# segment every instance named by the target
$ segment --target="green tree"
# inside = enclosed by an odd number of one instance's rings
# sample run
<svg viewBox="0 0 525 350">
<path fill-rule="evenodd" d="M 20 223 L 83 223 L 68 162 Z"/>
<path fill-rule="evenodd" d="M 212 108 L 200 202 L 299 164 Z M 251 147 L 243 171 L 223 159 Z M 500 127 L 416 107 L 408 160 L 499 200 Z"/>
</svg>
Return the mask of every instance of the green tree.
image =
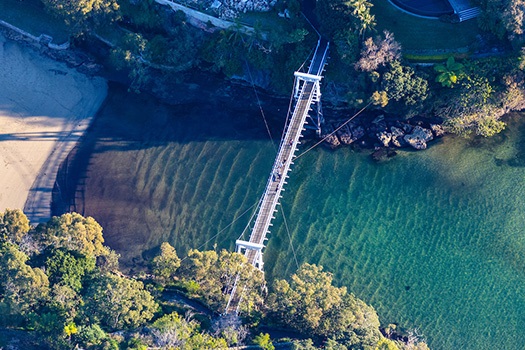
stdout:
<svg viewBox="0 0 525 350">
<path fill-rule="evenodd" d="M 197 293 L 209 307 L 218 312 L 223 312 L 226 306 L 229 296 L 228 292 L 232 289 L 235 282 L 237 279 L 237 288 L 244 291 L 242 300 L 240 306 L 240 310 L 247 314 L 251 314 L 260 310 L 263 302 L 263 292 L 265 284 L 263 273 L 247 262 L 246 257 L 243 255 L 222 250 L 219 255 L 214 251 L 209 251 L 201 252 L 197 250 L 190 250 L 186 259 L 181 263 L 180 272 L 180 276 L 187 281 L 195 281 L 199 286 Z"/>
<path fill-rule="evenodd" d="M 120 255 L 113 250 L 107 247 L 106 247 L 108 252 L 107 254 L 97 257 L 96 262 L 97 266 L 100 270 L 102 272 L 111 272 L 115 273 L 119 271 L 119 261 Z"/>
<path fill-rule="evenodd" d="M 110 252 L 103 244 L 104 241 L 102 231 L 102 227 L 91 217 L 85 218 L 77 213 L 67 213 L 57 217 L 53 217 L 44 225 L 39 225 L 36 233 L 36 237 L 40 237 L 43 247 L 51 246 L 55 248 L 63 248 L 67 250 L 77 252 L 86 256 L 96 256 L 106 255 Z"/>
<path fill-rule="evenodd" d="M 52 333 L 59 330 L 58 328 L 65 323 L 73 321 L 78 314 L 80 307 L 83 303 L 82 295 L 69 286 L 61 283 L 51 285 L 51 290 L 47 301 L 41 312 L 45 312 L 54 315 L 56 321 L 54 325 L 50 324 L 45 325 L 41 330 L 45 333 Z"/>
<path fill-rule="evenodd" d="M 264 350 L 273 350 L 276 348 L 275 347 L 271 341 L 270 336 L 268 333 L 261 333 L 255 337 L 253 341 L 253 342 Z"/>
<path fill-rule="evenodd" d="M 25 235 L 29 232 L 30 228 L 29 221 L 26 216 L 21 210 L 17 209 L 12 210 L 6 209 L 4 213 L 0 213 L 0 242 L 10 242 L 14 244 L 20 243 Z"/>
<path fill-rule="evenodd" d="M 303 340 L 293 340 L 292 343 L 292 347 L 291 345 L 292 350 L 315 350 L 319 349 L 318 347 L 314 346 L 313 341 L 310 339 L 307 339 Z"/>
<path fill-rule="evenodd" d="M 74 256 L 72 253 L 58 249 L 54 251 L 47 259 L 46 264 L 46 273 L 49 277 L 50 282 L 54 284 L 59 283 L 69 287 L 78 293 L 81 289 L 83 284 L 82 281 L 83 277 L 88 273 L 92 272 L 95 268 L 95 257 L 90 257 Z"/>
<path fill-rule="evenodd" d="M 204 42 L 201 54 L 202 59 L 212 64 L 215 71 L 222 71 L 225 75 L 230 76 L 237 74 L 242 73 L 243 56 L 244 51 L 239 43 L 235 43 L 236 37 L 231 30 L 223 30 L 216 32 Z"/>
<path fill-rule="evenodd" d="M 479 2 L 483 10 L 478 22 L 483 30 L 490 31 L 497 35 L 502 40 L 505 36 L 512 41 L 520 43 L 523 42 L 523 36 L 525 25 L 525 0 L 480 0 Z"/>
<path fill-rule="evenodd" d="M 411 67 L 401 65 L 400 61 L 394 61 L 389 64 L 389 70 L 382 75 L 381 85 L 383 89 L 387 94 L 389 100 L 400 101 L 407 106 L 414 106 L 419 104 L 425 100 L 428 96 L 428 82 L 424 78 L 419 76 Z"/>
<path fill-rule="evenodd" d="M 79 327 L 78 332 L 75 336 L 76 344 L 80 345 L 82 348 L 89 349 L 117 350 L 119 349 L 117 342 L 109 337 L 107 333 L 97 324 L 92 324 L 94 325 L 82 326 Z"/>
<path fill-rule="evenodd" d="M 348 294 L 345 287 L 336 287 L 332 285 L 332 275 L 322 271 L 322 267 L 308 264 L 303 264 L 291 278 L 290 284 L 285 280 L 277 280 L 268 299 L 269 318 L 304 334 L 311 334 L 327 338 L 332 338 L 338 341 L 342 340 L 343 345 L 355 347 L 366 346 L 375 346 L 381 337 L 379 330 L 379 321 L 377 315 L 373 309 L 351 294 Z"/>
<path fill-rule="evenodd" d="M 375 20 L 375 16 L 370 13 L 370 10 L 373 4 L 365 0 L 350 0 L 344 3 L 351 9 L 352 14 L 358 21 L 357 27 L 361 38 L 364 38 L 364 34 L 368 31 L 373 29 L 376 24 Z"/>
<path fill-rule="evenodd" d="M 196 321 L 183 319 L 181 316 L 174 312 L 163 316 L 154 322 L 152 326 L 152 334 L 154 339 L 155 345 L 162 348 L 171 349 L 191 350 L 196 349 L 226 349 L 228 346 L 224 339 L 212 337 L 211 335 L 200 332 L 200 326 Z"/>
<path fill-rule="evenodd" d="M 333 45 L 335 45 L 337 51 L 337 55 L 341 60 L 345 64 L 350 66 L 354 64 L 358 57 L 359 53 L 359 37 L 357 33 L 351 28 L 347 28 L 347 29 L 336 32 L 332 41 Z"/>
<path fill-rule="evenodd" d="M 41 303 L 45 301 L 49 291 L 49 282 L 47 277 L 41 269 L 37 268 L 33 268 L 27 264 L 28 256 L 19 250 L 18 247 L 10 243 L 4 243 L 0 245 L 0 275 L 2 278 L 0 281 L 0 299 L 8 309 L 10 314 L 15 315 L 27 316 L 29 312 L 35 311 Z"/>
<path fill-rule="evenodd" d="M 436 77 L 435 81 L 441 83 L 443 87 L 451 87 L 459 81 L 464 75 L 464 65 L 455 61 L 454 57 L 450 56 L 447 60 L 445 65 L 442 64 L 434 66 L 434 70 L 439 73 Z"/>
<path fill-rule="evenodd" d="M 167 242 L 163 242 L 161 245 L 161 251 L 159 255 L 154 258 L 152 262 L 153 272 L 156 278 L 160 280 L 164 283 L 168 283 L 174 279 L 176 274 L 177 269 L 180 267 L 180 260 L 177 254 L 175 249 Z"/>
<path fill-rule="evenodd" d="M 45 6 L 52 12 L 62 19 L 76 31 L 83 31 L 87 29 L 88 25 L 98 25 L 107 21 L 112 21 L 120 18 L 119 7 L 117 0 L 42 0 Z"/>
<path fill-rule="evenodd" d="M 144 58 L 154 63 L 173 67 L 174 71 L 189 69 L 197 63 L 198 51 L 201 45 L 202 40 L 200 34 L 195 33 L 193 29 L 186 25 L 181 24 L 170 29 L 169 35 L 162 35 L 158 34 L 148 41 L 144 51 Z"/>
<path fill-rule="evenodd" d="M 343 31 L 349 28 L 352 30 L 357 31 L 357 24 L 355 23 L 356 19 L 352 13 L 354 9 L 349 4 L 343 1 L 325 0 L 320 0 L 316 2 L 316 8 L 315 10 L 321 26 L 320 30 L 324 37 L 332 39 L 338 32 Z"/>
<path fill-rule="evenodd" d="M 346 287 L 339 288 L 332 286 L 332 274 L 322 272 L 322 267 L 318 267 L 314 265 L 303 264 L 299 270 L 292 277 L 291 284 L 284 280 L 278 280 L 275 282 L 274 291 L 270 296 L 269 308 L 274 311 L 278 319 L 298 330 L 310 331 L 318 335 L 325 335 L 328 329 L 333 325 L 326 323 L 327 319 L 323 317 L 333 311 L 342 304 L 342 298 L 346 293 Z"/>
<path fill-rule="evenodd" d="M 399 350 L 398 346 L 391 340 L 390 339 L 382 338 L 378 343 L 375 349 L 376 350 Z"/>
<path fill-rule="evenodd" d="M 158 305 L 150 293 L 144 287 L 143 283 L 139 281 L 109 273 L 105 273 L 95 277 L 91 281 L 85 294 L 85 305 L 84 309 L 85 313 L 94 323 L 98 323 L 112 330 L 137 327 L 150 320 L 158 309 Z"/>
<path fill-rule="evenodd" d="M 491 136 L 503 130 L 506 125 L 499 119 L 503 110 L 501 105 L 502 101 L 506 102 L 501 92 L 497 94 L 494 88 L 488 78 L 476 73 L 470 72 L 457 85 L 457 89 L 451 89 L 448 94 L 443 95 L 445 99 L 443 106 L 437 109 L 436 113 L 445 119 L 444 126 L 448 132 L 464 135 L 468 135 L 472 133 L 486 137 Z"/>
<path fill-rule="evenodd" d="M 330 339 L 327 340 L 324 345 L 324 349 L 329 350 L 347 350 L 348 348 L 344 345 L 341 344 L 335 340 L 330 338 Z"/>
</svg>

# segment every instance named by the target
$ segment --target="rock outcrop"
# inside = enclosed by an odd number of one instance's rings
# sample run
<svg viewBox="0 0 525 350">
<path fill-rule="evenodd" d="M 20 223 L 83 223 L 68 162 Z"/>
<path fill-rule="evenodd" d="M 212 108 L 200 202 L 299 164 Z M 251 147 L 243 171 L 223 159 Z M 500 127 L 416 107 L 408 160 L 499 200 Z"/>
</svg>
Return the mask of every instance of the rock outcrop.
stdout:
<svg viewBox="0 0 525 350">
<path fill-rule="evenodd" d="M 427 142 L 445 134 L 445 130 L 440 124 L 436 124 L 424 118 L 405 120 L 394 119 L 381 114 L 372 118 L 367 116 L 349 121 L 342 119 L 327 123 L 322 127 L 323 137 L 328 137 L 323 141 L 332 149 L 339 147 L 341 145 L 349 145 L 356 144 L 358 148 L 374 148 L 374 154 L 371 158 L 378 159 L 383 159 L 393 157 L 396 153 L 395 149 L 409 147 L 419 150 L 427 149 Z M 332 135 L 333 130 L 338 130 Z M 384 148 L 387 152 L 380 150 Z"/>
<path fill-rule="evenodd" d="M 423 128 L 420 126 L 415 126 L 411 133 L 404 136 L 404 140 L 412 147 L 418 150 L 427 149 L 427 141 L 433 140 L 433 135 L 431 130 Z"/>
<path fill-rule="evenodd" d="M 349 125 L 344 125 L 337 133 L 337 135 L 341 143 L 347 145 L 351 144 L 353 142 L 352 138 L 352 134 L 348 126 Z"/>
<path fill-rule="evenodd" d="M 443 136 L 446 132 L 442 126 L 438 124 L 431 124 L 430 127 L 435 137 L 439 137 Z"/>
<path fill-rule="evenodd" d="M 332 134 L 331 134 L 334 129 L 330 126 L 328 126 L 323 129 L 323 133 L 321 136 L 322 140 L 323 138 L 326 145 L 327 144 L 330 148 L 334 149 L 341 145 L 341 143 L 336 135 L 336 133 Z"/>
<path fill-rule="evenodd" d="M 378 139 L 382 144 L 384 147 L 388 147 L 392 138 L 392 134 L 386 131 L 383 131 L 376 134 L 376 135 Z"/>
<path fill-rule="evenodd" d="M 400 128 L 393 126 L 391 126 L 391 134 L 392 136 L 391 141 L 391 145 L 399 148 L 404 146 L 407 144 L 406 143 L 403 138 L 405 134 L 403 130 Z"/>
<path fill-rule="evenodd" d="M 353 143 L 360 139 L 364 137 L 365 133 L 365 129 L 360 125 L 356 125 L 351 123 L 350 125 L 349 123 L 349 129 L 351 133 L 351 143 Z"/>
</svg>

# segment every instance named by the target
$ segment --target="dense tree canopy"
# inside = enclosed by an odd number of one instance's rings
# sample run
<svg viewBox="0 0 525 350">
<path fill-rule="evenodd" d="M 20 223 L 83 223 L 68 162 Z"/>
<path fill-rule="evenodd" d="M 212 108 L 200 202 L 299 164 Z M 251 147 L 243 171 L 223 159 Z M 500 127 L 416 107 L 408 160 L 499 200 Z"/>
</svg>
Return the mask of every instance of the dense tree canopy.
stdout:
<svg viewBox="0 0 525 350">
<path fill-rule="evenodd" d="M 523 42 L 522 36 L 525 28 L 525 1 L 521 0 L 480 0 L 480 4 L 483 9 L 482 15 L 479 20 L 480 27 L 491 31 L 501 38 L 507 35 L 510 40 Z"/>
<path fill-rule="evenodd" d="M 37 231 L 37 235 L 44 247 L 51 246 L 55 248 L 63 248 L 68 250 L 75 251 L 88 256 L 94 256 L 107 255 L 109 251 L 103 244 L 104 241 L 102 233 L 102 227 L 91 217 L 85 218 L 77 213 L 67 213 L 58 217 L 54 217 L 47 223 L 38 227 Z"/>
<path fill-rule="evenodd" d="M 205 349 L 225 349 L 229 346 L 224 339 L 211 336 L 209 334 L 200 332 L 199 325 L 196 321 L 184 319 L 176 313 L 172 313 L 163 316 L 155 321 L 152 326 L 153 337 L 156 345 L 163 349 L 178 349 L 182 350 Z"/>
<path fill-rule="evenodd" d="M 153 259 L 152 264 L 153 274 L 160 280 L 165 283 L 173 282 L 175 278 L 177 270 L 180 266 L 180 260 L 177 254 L 175 249 L 167 242 L 163 242 L 160 248 L 161 250 L 160 254 Z"/>
<path fill-rule="evenodd" d="M 0 280 L 0 302 L 2 314 L 14 316 L 21 316 L 26 317 L 37 308 L 40 303 L 43 302 L 49 293 L 49 280 L 41 268 L 34 268 L 27 264 L 29 257 L 24 253 L 19 250 L 18 246 L 10 243 L 2 243 L 0 246 L 0 274 L 2 277 Z M 8 322 L 7 318 L 1 317 L 6 321 Z"/>
<path fill-rule="evenodd" d="M 66 21 L 66 22 L 77 30 L 83 30 L 87 29 L 87 22 L 91 22 L 91 24 L 99 24 L 104 21 L 116 19 L 119 15 L 119 5 L 117 0 L 42 0 L 48 9 Z"/>
<path fill-rule="evenodd" d="M 78 293 L 82 287 L 83 278 L 86 274 L 91 273 L 95 268 L 95 258 L 90 256 L 86 257 L 74 252 L 70 252 L 58 249 L 48 256 L 45 266 L 46 266 L 46 273 L 53 284 L 60 284 L 69 287 Z"/>
<path fill-rule="evenodd" d="M 337 339 L 340 343 L 350 346 L 357 346 L 373 348 L 382 337 L 379 331 L 379 321 L 375 310 L 351 294 L 347 293 L 346 287 L 334 287 L 332 274 L 322 271 L 322 267 L 307 264 L 303 264 L 297 272 L 292 277 L 290 283 L 285 280 L 277 280 L 268 300 L 268 307 L 274 320 L 295 330 L 309 334 L 314 334 L 321 337 Z"/>
<path fill-rule="evenodd" d="M 417 74 L 413 68 L 401 65 L 398 60 L 388 64 L 388 70 L 383 74 L 381 82 L 382 90 L 386 92 L 389 99 L 399 102 L 401 101 L 404 105 L 411 106 L 420 104 L 428 97 L 428 84 L 427 80 Z"/>
<path fill-rule="evenodd" d="M 85 303 L 86 315 L 95 323 L 99 323 L 113 330 L 125 328 L 131 328 L 139 326 L 152 319 L 154 314 L 158 310 L 158 305 L 155 301 L 152 296 L 144 287 L 142 282 L 112 274 L 105 273 L 95 276 L 90 282 L 86 292 L 86 298 Z"/>
<path fill-rule="evenodd" d="M 83 348 L 88 349 L 143 349 L 150 347 L 165 349 L 220 349 L 242 343 L 248 333 L 247 326 L 226 317 L 202 322 L 203 313 L 198 318 L 189 313 L 184 317 L 150 292 L 152 285 L 146 286 L 143 281 L 127 277 L 118 271 L 118 256 L 103 244 L 102 229 L 94 219 L 75 214 L 64 214 L 29 232 L 23 240 L 35 240 L 39 237 L 38 244 L 23 243 L 27 253 L 20 250 L 20 244 L 4 241 L 0 245 L 0 326 L 27 327 L 37 333 L 40 340 L 53 349 Z M 268 308 L 263 308 L 265 284 L 263 273 L 246 262 L 246 256 L 237 253 L 191 250 L 186 258 L 181 261 L 171 245 L 164 243 L 151 265 L 155 284 L 180 286 L 192 297 L 196 296 L 213 310 L 222 313 L 226 305 L 228 295 L 236 280 L 243 293 L 240 311 L 254 326 L 261 322 L 283 325 L 315 339 L 324 349 L 375 348 L 426 350 L 424 342 L 414 341 L 413 346 L 384 338 L 379 331 L 379 322 L 374 309 L 347 292 L 346 288 L 332 286 L 332 275 L 322 271 L 322 267 L 305 264 L 292 277 L 291 281 L 278 280 L 268 301 Z M 252 341 L 266 349 L 274 349 L 270 336 L 255 329 Z M 22 233 L 26 230 L 27 218 L 20 212 L 8 212 L 14 219 L 9 221 L 13 227 L 22 226 Z M 296 349 L 316 349 L 312 342 L 302 342 Z M 110 335 L 119 330 L 125 337 Z M 140 329 L 147 324 L 147 331 Z"/>
<path fill-rule="evenodd" d="M 17 209 L 13 210 L 7 209 L 3 212 L 5 213 L 0 213 L 0 242 L 10 242 L 16 244 L 21 242 L 25 235 L 29 232 L 30 228 L 29 221 L 26 216 L 21 210 Z"/>
</svg>

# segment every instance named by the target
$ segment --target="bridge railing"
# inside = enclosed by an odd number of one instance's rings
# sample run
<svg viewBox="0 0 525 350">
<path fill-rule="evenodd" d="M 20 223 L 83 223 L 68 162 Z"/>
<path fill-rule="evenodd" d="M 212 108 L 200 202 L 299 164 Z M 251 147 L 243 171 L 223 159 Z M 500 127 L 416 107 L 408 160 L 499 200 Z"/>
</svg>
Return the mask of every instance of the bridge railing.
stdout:
<svg viewBox="0 0 525 350">
<path fill-rule="evenodd" d="M 301 84 L 296 85 L 296 101 L 292 115 L 287 123 L 271 172 L 266 184 L 264 193 L 259 202 L 256 211 L 257 215 L 253 224 L 249 241 L 236 240 L 237 251 L 245 249 L 244 254 L 250 263 L 262 270 L 262 252 L 267 235 L 278 204 L 292 165 L 302 133 L 305 129 L 306 120 L 314 102 L 319 102 L 319 87 L 321 76 L 327 57 L 329 43 L 319 40 L 309 68 L 309 73 L 302 73 L 296 72 L 295 75 Z M 239 292 L 239 276 L 237 276 L 225 311 L 226 313 L 237 312 L 242 299 L 243 290 Z"/>
<path fill-rule="evenodd" d="M 310 106 L 312 103 L 313 96 L 310 84 L 303 84 L 295 109 L 289 124 L 288 124 L 284 139 L 280 146 L 277 156 L 272 168 L 272 172 L 268 179 L 265 190 L 263 201 L 255 223 L 253 229 L 250 241 L 256 243 L 263 244 L 264 239 L 271 222 L 275 208 L 281 198 L 280 194 L 283 189 L 294 156 L 299 140 L 302 135 L 304 120 L 309 111 Z M 276 182 L 274 177 L 276 173 L 280 173 L 280 179 Z M 299 129 L 290 134 L 290 129 L 295 127 Z M 305 96 L 305 91 L 309 86 L 311 90 L 307 92 L 307 96 Z"/>
</svg>

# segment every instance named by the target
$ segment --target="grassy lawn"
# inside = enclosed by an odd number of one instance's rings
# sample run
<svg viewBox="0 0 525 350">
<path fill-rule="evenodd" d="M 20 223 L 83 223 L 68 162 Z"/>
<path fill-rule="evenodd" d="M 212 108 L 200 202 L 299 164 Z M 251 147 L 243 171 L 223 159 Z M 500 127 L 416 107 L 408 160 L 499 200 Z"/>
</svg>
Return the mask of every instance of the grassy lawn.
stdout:
<svg viewBox="0 0 525 350">
<path fill-rule="evenodd" d="M 370 11 L 376 16 L 377 27 L 378 33 L 386 29 L 394 33 L 396 40 L 402 44 L 404 51 L 419 50 L 452 50 L 464 48 L 475 42 L 475 38 L 479 31 L 476 19 L 471 20 L 460 23 L 445 23 L 438 20 L 428 19 L 412 16 L 397 9 L 386 0 L 371 0 L 374 5 Z"/>
<path fill-rule="evenodd" d="M 37 37 L 41 34 L 52 35 L 54 44 L 61 44 L 67 41 L 69 37 L 68 29 L 66 25 L 50 15 L 44 9 L 42 4 L 37 0 L 0 0 L 0 19 L 5 21 L 24 30 Z"/>
</svg>

